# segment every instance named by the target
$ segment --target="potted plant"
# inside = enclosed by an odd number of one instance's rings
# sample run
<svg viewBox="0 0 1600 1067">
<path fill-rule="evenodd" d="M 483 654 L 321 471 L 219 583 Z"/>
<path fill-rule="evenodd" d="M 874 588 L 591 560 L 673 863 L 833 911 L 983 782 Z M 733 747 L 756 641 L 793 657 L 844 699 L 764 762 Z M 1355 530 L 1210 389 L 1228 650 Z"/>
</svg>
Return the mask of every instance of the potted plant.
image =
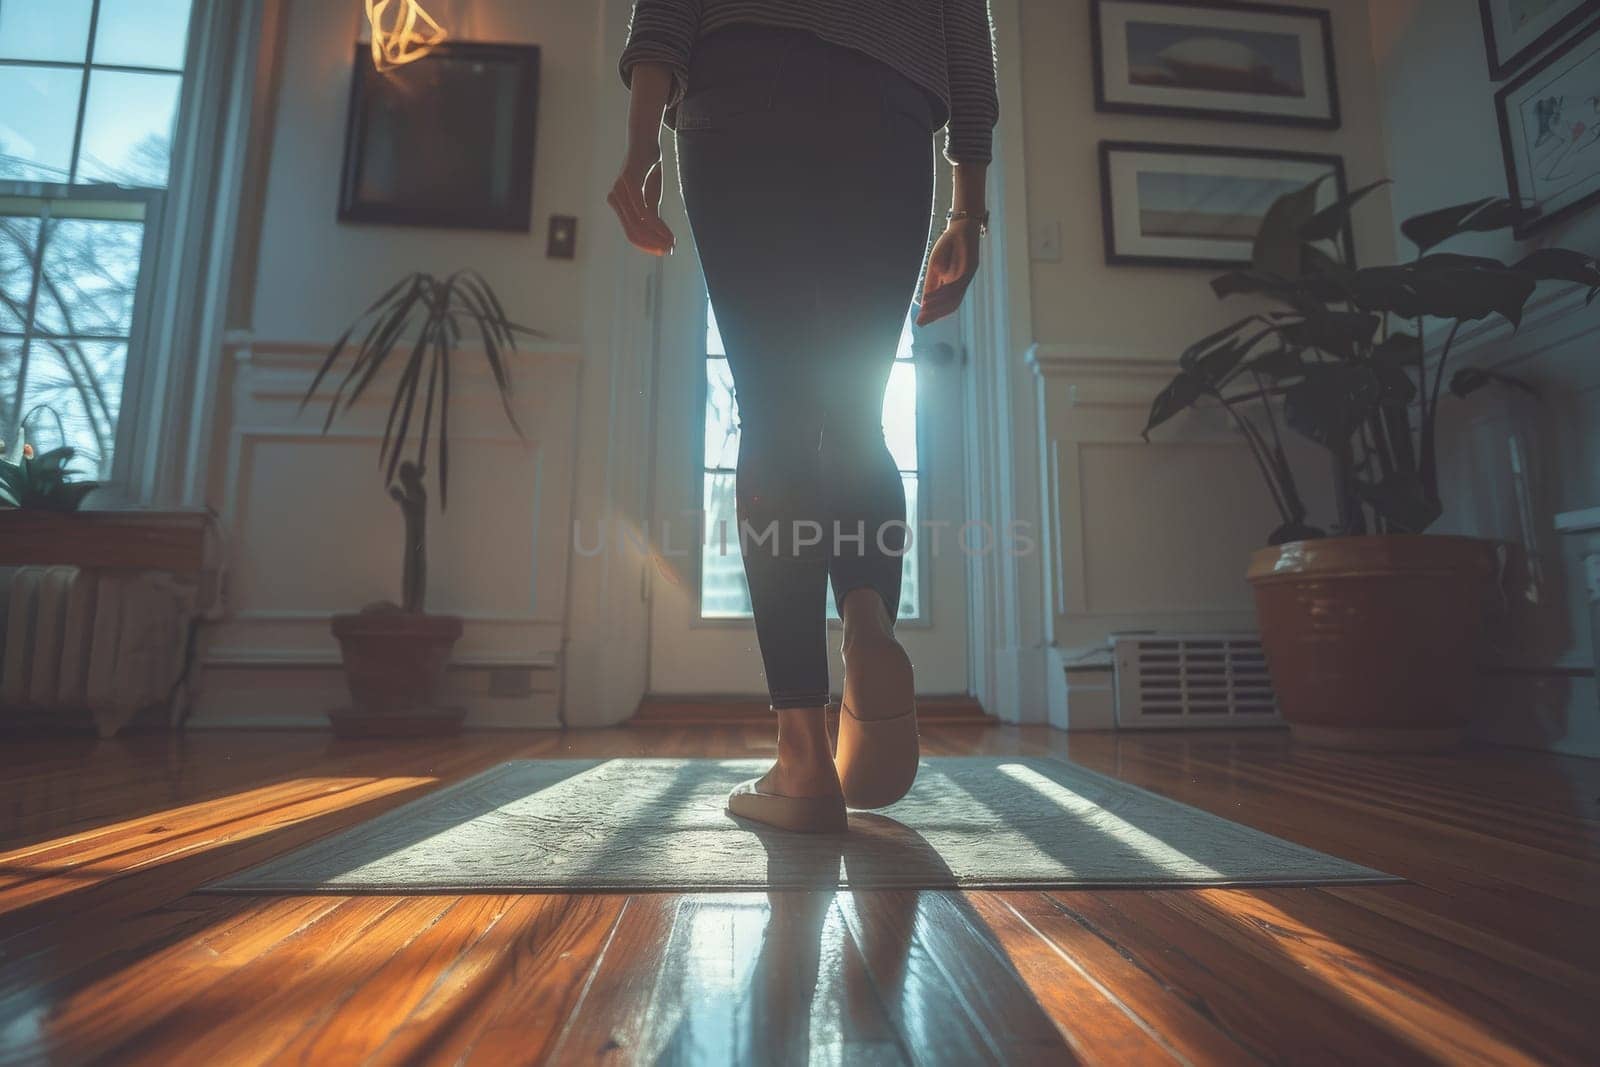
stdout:
<svg viewBox="0 0 1600 1067">
<path fill-rule="evenodd" d="M 65 513 L 76 512 L 87 495 L 99 486 L 99 482 L 78 480 L 78 472 L 69 466 L 76 455 L 76 448 L 65 446 L 36 455 L 32 446 L 24 442 L 14 463 L 4 458 L 4 444 L 0 441 L 0 508 L 35 509 Z"/>
<path fill-rule="evenodd" d="M 384 601 L 332 619 L 332 631 L 340 643 L 352 705 L 329 713 L 339 736 L 410 735 L 458 731 L 465 709 L 442 706 L 441 692 L 452 649 L 462 632 L 461 617 L 426 613 L 426 474 L 430 442 L 434 443 L 438 464 L 439 507 L 446 508 L 448 483 L 448 423 L 452 368 L 465 328 L 476 331 L 508 421 L 521 434 L 510 404 L 510 381 L 504 355 L 515 351 L 517 335 L 544 336 L 508 320 L 492 288 L 476 272 L 460 271 L 443 278 L 416 272 L 392 286 L 349 326 L 327 354 L 300 404 L 303 411 L 347 348 L 354 352 L 342 380 L 328 401 L 324 432 L 362 396 L 414 329 L 416 335 L 401 359 L 378 459 L 389 494 L 397 503 L 405 520 L 401 603 Z M 412 423 L 419 423 L 414 455 L 404 456 Z M 352 347 L 351 339 L 364 327 L 360 342 Z"/>
<path fill-rule="evenodd" d="M 1515 263 L 1434 250 L 1459 234 L 1507 229 L 1524 211 L 1503 198 L 1489 198 L 1425 213 L 1401 224 L 1418 256 L 1405 264 L 1357 269 L 1342 259 L 1335 241 L 1357 203 L 1385 182 L 1368 186 L 1318 210 L 1319 182 L 1280 197 L 1265 215 L 1255 239 L 1251 266 L 1213 279 L 1218 298 L 1249 293 L 1272 309 L 1249 315 L 1190 346 L 1179 358 L 1180 372 L 1153 402 L 1145 435 L 1188 407 L 1220 404 L 1248 444 L 1282 520 L 1249 565 L 1265 652 L 1284 717 L 1300 740 L 1315 744 L 1368 748 L 1431 748 L 1455 743 L 1466 725 L 1473 683 L 1472 653 L 1482 625 L 1481 598 L 1492 570 L 1488 541 L 1426 534 L 1440 514 L 1437 418 L 1445 383 L 1462 396 L 1489 380 L 1483 371 L 1465 370 L 1448 377 L 1451 350 L 1462 324 L 1498 314 L 1516 327 L 1539 283 L 1558 280 L 1587 287 L 1591 303 L 1600 289 L 1600 267 L 1593 256 L 1560 248 L 1541 249 Z M 1333 470 L 1333 530 L 1313 527 L 1283 443 L 1291 431 L 1325 449 Z M 1429 318 L 1449 324 L 1437 357 L 1431 359 L 1422 340 Z"/>
</svg>

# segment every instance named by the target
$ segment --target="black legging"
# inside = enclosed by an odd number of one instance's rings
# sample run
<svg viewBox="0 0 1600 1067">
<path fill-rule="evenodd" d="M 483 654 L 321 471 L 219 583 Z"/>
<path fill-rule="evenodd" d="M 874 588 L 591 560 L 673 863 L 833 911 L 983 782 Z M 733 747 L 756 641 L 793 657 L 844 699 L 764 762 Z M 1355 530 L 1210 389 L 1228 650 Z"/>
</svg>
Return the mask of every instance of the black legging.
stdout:
<svg viewBox="0 0 1600 1067">
<path fill-rule="evenodd" d="M 822 707 L 830 698 L 825 611 L 827 582 L 841 608 L 849 591 L 866 585 L 878 592 L 894 620 L 900 599 L 902 557 L 910 545 L 903 483 L 883 435 L 882 406 L 902 329 L 915 293 L 930 233 L 934 179 L 933 107 L 922 89 L 879 61 L 802 31 L 735 25 L 698 41 L 676 123 L 681 190 L 734 382 L 741 436 L 735 483 L 739 537 L 772 708 Z"/>
</svg>

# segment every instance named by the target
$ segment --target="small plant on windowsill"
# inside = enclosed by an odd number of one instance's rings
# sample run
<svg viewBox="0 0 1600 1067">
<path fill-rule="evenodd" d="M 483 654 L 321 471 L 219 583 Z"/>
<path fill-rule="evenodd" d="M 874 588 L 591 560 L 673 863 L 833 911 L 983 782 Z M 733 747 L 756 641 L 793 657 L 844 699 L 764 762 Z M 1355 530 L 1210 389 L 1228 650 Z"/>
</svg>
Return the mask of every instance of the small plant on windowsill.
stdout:
<svg viewBox="0 0 1600 1067">
<path fill-rule="evenodd" d="M 1192 406 L 1220 404 L 1241 431 L 1279 511 L 1280 522 L 1249 566 L 1264 647 L 1282 711 L 1298 739 L 1343 747 L 1444 747 L 1461 736 L 1471 705 L 1475 674 L 1472 660 L 1492 551 L 1486 541 L 1425 533 L 1441 515 L 1437 417 L 1447 381 L 1451 393 L 1465 395 L 1495 378 L 1479 368 L 1449 374 L 1449 359 L 1462 324 L 1498 316 L 1517 328 L 1540 282 L 1565 282 L 1583 289 L 1590 304 L 1600 292 L 1600 262 L 1586 252 L 1540 248 L 1511 265 L 1492 258 L 1434 251 L 1453 237 L 1509 229 L 1526 211 L 1504 198 L 1487 198 L 1425 213 L 1402 222 L 1401 231 L 1418 249 L 1414 261 L 1357 269 L 1326 252 L 1326 243 L 1346 227 L 1355 204 L 1386 182 L 1375 183 L 1319 209 L 1319 182 L 1289 193 L 1270 206 L 1255 237 L 1252 266 L 1217 277 L 1211 284 L 1218 298 L 1245 293 L 1276 305 L 1198 341 L 1179 356 L 1180 372 L 1154 401 L 1145 434 Z M 1321 446 L 1333 470 L 1334 536 L 1312 525 L 1283 441 L 1290 432 Z M 1434 359 L 1426 352 L 1424 327 L 1430 318 L 1448 326 L 1444 342 Z"/>
<path fill-rule="evenodd" d="M 343 736 L 441 733 L 458 730 L 464 709 L 440 706 L 440 697 L 451 651 L 463 628 L 460 616 L 426 614 L 426 560 L 427 476 L 430 444 L 437 458 L 439 508 L 446 508 L 449 470 L 448 442 L 450 389 L 460 342 L 469 331 L 476 334 L 508 422 L 521 435 L 511 404 L 511 384 L 506 356 L 515 351 L 518 336 L 546 336 L 510 321 L 492 288 L 476 271 L 459 271 L 442 278 L 416 272 L 396 283 L 356 319 L 330 349 L 300 404 L 303 411 L 347 351 L 352 353 L 342 379 L 327 402 L 324 433 L 372 387 L 380 372 L 393 363 L 399 366 L 378 458 L 384 485 L 405 519 L 401 602 L 372 603 L 356 613 L 333 616 L 332 629 L 340 643 L 353 705 L 330 713 L 336 731 Z M 417 427 L 415 452 L 406 452 L 413 425 Z"/>
<path fill-rule="evenodd" d="M 77 454 L 75 447 L 63 446 L 40 453 L 19 433 L 17 442 L 9 452 L 5 443 L 0 440 L 0 508 L 40 510 L 64 513 L 77 512 L 87 495 L 100 486 L 100 482 L 83 480 L 71 466 Z M 25 432 L 36 414 L 49 414 L 56 418 L 58 431 L 62 430 L 60 414 L 45 405 L 39 405 L 22 418 L 20 425 Z"/>
<path fill-rule="evenodd" d="M 0 457 L 0 508 L 45 510 L 66 513 L 77 511 L 88 494 L 99 486 L 98 482 L 77 480 L 77 472 L 68 467 L 75 455 L 75 449 L 66 446 L 36 455 L 32 446 L 25 444 L 16 463 Z"/>
</svg>

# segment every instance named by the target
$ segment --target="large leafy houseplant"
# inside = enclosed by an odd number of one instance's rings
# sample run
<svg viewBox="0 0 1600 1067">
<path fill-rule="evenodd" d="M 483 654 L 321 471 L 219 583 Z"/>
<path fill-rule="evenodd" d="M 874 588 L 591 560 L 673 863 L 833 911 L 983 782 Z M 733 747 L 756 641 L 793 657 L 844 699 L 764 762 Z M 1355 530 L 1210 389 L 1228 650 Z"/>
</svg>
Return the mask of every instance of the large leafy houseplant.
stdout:
<svg viewBox="0 0 1600 1067">
<path fill-rule="evenodd" d="M 1405 264 L 1356 269 L 1342 258 L 1334 239 L 1348 224 L 1354 205 L 1387 182 L 1372 183 L 1319 210 L 1320 180 L 1280 197 L 1267 212 L 1255 238 L 1251 266 L 1221 275 L 1210 283 L 1219 299 L 1245 293 L 1265 300 L 1272 308 L 1245 317 L 1189 346 L 1179 357 L 1180 372 L 1153 402 L 1145 434 L 1191 406 L 1220 403 L 1247 441 L 1281 518 L 1268 540 L 1273 545 L 1327 536 L 1308 521 L 1308 510 L 1283 444 L 1286 430 L 1302 435 L 1328 451 L 1333 466 L 1337 534 L 1422 533 L 1441 515 L 1437 419 L 1446 380 L 1463 395 L 1484 382 L 1483 372 L 1468 370 L 1447 378 L 1452 347 L 1463 324 L 1499 315 L 1517 328 L 1539 283 L 1553 280 L 1585 286 L 1591 303 L 1600 289 L 1600 266 L 1592 255 L 1559 248 L 1540 249 L 1510 265 L 1497 259 L 1434 251 L 1453 237 L 1510 228 L 1523 211 L 1504 198 L 1486 198 L 1410 217 L 1400 228 L 1418 254 Z M 1424 344 L 1429 319 L 1449 323 L 1445 342 L 1431 363 Z"/>
<path fill-rule="evenodd" d="M 447 506 L 449 463 L 448 441 L 452 379 L 463 339 L 476 334 L 508 422 L 522 435 L 513 412 L 507 359 L 520 336 L 543 336 L 510 320 L 490 285 L 474 271 L 459 271 L 444 277 L 414 272 L 391 287 L 345 330 L 326 355 L 300 405 L 309 405 L 346 350 L 354 353 L 327 405 L 323 432 L 370 389 L 387 366 L 398 365 L 378 459 L 388 493 L 400 506 L 406 525 L 401 604 L 372 604 L 358 613 L 333 616 L 332 628 L 341 645 L 353 706 L 330 713 L 336 732 L 348 736 L 450 732 L 459 727 L 464 709 L 439 706 L 449 655 L 464 626 L 458 616 L 425 614 L 427 474 L 430 451 L 437 458 L 439 508 Z"/>
<path fill-rule="evenodd" d="M 1488 543 L 1469 537 L 1421 536 L 1441 515 L 1438 415 L 1448 381 L 1452 392 L 1467 393 L 1487 380 L 1483 370 L 1450 371 L 1451 352 L 1462 325 L 1498 315 L 1517 328 L 1540 282 L 1560 281 L 1585 287 L 1591 303 L 1600 289 L 1600 265 L 1588 254 L 1557 248 L 1538 250 L 1514 263 L 1436 250 L 1460 234 L 1498 231 L 1515 223 L 1523 211 L 1503 198 L 1486 198 L 1406 219 L 1400 229 L 1417 251 L 1408 263 L 1356 269 L 1330 241 L 1348 225 L 1352 211 L 1381 181 L 1319 207 L 1320 182 L 1290 192 L 1271 205 L 1255 237 L 1251 265 L 1213 279 L 1218 298 L 1249 294 L 1266 306 L 1191 345 L 1179 356 L 1180 371 L 1153 403 L 1145 435 L 1190 406 L 1220 404 L 1247 442 L 1279 513 L 1279 523 L 1248 567 L 1263 647 L 1281 712 L 1299 740 L 1316 745 L 1384 749 L 1449 747 L 1463 736 L 1475 702 L 1473 659 L 1482 632 L 1483 608 L 1492 567 Z M 1284 441 L 1293 432 L 1324 449 L 1331 463 L 1336 526 L 1328 532 L 1313 525 Z M 1444 341 L 1433 356 L 1425 343 L 1428 320 L 1443 324 Z"/>
</svg>

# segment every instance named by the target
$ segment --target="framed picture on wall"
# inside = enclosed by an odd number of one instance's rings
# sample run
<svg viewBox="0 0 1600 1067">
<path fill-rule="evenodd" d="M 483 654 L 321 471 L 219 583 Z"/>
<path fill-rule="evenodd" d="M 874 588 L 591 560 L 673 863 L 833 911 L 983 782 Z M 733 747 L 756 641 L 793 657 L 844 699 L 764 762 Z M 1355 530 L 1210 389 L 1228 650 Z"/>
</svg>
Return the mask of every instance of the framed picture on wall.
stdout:
<svg viewBox="0 0 1600 1067">
<path fill-rule="evenodd" d="M 1091 32 L 1096 106 L 1099 111 L 1202 118 L 1333 129 L 1341 125 L 1331 15 L 1323 9 L 1210 0 L 1091 0 Z"/>
<path fill-rule="evenodd" d="M 1487 57 L 1492 80 L 1504 79 L 1549 47 L 1591 15 L 1600 12 L 1600 0 L 1479 0 Z"/>
<path fill-rule="evenodd" d="M 530 231 L 540 51 L 537 46 L 454 42 L 439 46 L 425 57 L 382 74 L 375 69 L 367 44 L 357 44 L 348 116 L 338 218 L 347 221 L 442 227 Z"/>
<path fill-rule="evenodd" d="M 1250 265 L 1255 235 L 1268 209 L 1280 197 L 1321 178 L 1319 205 L 1328 206 L 1347 193 L 1344 164 L 1339 156 L 1224 147 L 1103 141 L 1100 146 L 1103 222 L 1107 263 L 1114 265 L 1151 265 L 1224 269 Z M 1348 223 L 1329 252 L 1354 267 L 1354 238 Z"/>
<path fill-rule="evenodd" d="M 1500 89 L 1495 98 L 1510 199 L 1525 210 L 1514 232 L 1519 239 L 1582 212 L 1600 200 L 1600 80 L 1600 21 L 1595 21 Z"/>
</svg>

